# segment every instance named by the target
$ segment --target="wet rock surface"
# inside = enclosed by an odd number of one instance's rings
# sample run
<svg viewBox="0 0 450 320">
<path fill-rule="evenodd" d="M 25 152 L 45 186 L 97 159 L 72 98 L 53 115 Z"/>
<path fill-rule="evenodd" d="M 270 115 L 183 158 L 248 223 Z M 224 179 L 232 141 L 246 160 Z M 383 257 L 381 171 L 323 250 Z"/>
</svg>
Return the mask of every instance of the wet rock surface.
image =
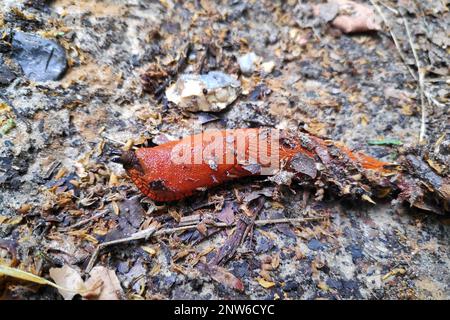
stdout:
<svg viewBox="0 0 450 320">
<path fill-rule="evenodd" d="M 65 50 L 58 44 L 52 40 L 45 39 L 36 35 L 17 31 L 13 33 L 11 45 L 12 45 L 12 57 L 21 67 L 26 77 L 32 80 L 39 81 L 57 80 L 61 78 L 67 69 L 67 62 Z"/>
<path fill-rule="evenodd" d="M 7 66 L 3 64 L 1 65 L 0 66 L 0 85 L 7 85 L 11 83 L 16 77 L 16 76 L 12 70 Z"/>
</svg>

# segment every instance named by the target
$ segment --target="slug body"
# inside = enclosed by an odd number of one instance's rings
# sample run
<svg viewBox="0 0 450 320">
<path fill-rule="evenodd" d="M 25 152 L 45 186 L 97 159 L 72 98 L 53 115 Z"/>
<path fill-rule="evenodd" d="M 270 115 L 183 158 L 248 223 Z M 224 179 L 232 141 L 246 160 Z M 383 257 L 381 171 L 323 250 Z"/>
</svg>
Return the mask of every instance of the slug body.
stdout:
<svg viewBox="0 0 450 320">
<path fill-rule="evenodd" d="M 123 164 L 128 174 L 140 191 L 153 200 L 161 202 L 178 200 L 189 196 L 196 192 L 215 186 L 228 181 L 247 176 L 274 174 L 280 168 L 290 171 L 290 162 L 300 157 L 301 161 L 313 163 L 303 173 L 315 178 L 315 162 L 320 156 L 320 148 L 326 145 L 325 141 L 313 136 L 303 133 L 296 135 L 269 129 L 236 129 L 234 130 L 218 130 L 206 131 L 200 134 L 186 137 L 178 141 L 172 141 L 152 148 L 140 148 L 134 151 L 127 151 L 123 153 L 118 161 Z M 385 163 L 359 153 L 353 153 L 344 147 L 336 146 L 352 160 L 358 163 L 365 169 L 381 169 Z"/>
</svg>

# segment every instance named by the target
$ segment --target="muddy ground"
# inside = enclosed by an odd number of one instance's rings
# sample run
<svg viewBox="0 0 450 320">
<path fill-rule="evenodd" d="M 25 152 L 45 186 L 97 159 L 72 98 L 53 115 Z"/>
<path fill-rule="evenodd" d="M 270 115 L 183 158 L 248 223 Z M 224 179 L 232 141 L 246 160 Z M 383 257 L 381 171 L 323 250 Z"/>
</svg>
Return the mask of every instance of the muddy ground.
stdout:
<svg viewBox="0 0 450 320">
<path fill-rule="evenodd" d="M 200 267 L 210 260 L 234 229 L 221 229 L 212 235 L 204 236 L 199 228 L 107 248 L 101 252 L 94 265 L 112 269 L 120 282 L 118 297 L 132 299 L 446 299 L 450 298 L 450 229 L 448 217 L 414 209 L 390 199 L 380 200 L 374 205 L 367 202 L 342 199 L 326 194 L 322 200 L 315 200 L 314 191 L 298 188 L 282 189 L 263 179 L 250 179 L 216 188 L 179 202 L 160 205 L 142 196 L 119 164 L 112 162 L 109 151 L 120 146 L 119 142 L 142 145 L 179 138 L 192 132 L 211 128 L 269 127 L 304 130 L 319 136 L 335 140 L 386 161 L 395 161 L 402 148 L 417 146 L 421 127 L 422 107 L 419 86 L 408 69 L 416 76 L 417 64 L 410 46 L 414 42 L 424 75 L 426 135 L 423 144 L 449 146 L 448 122 L 449 10 L 444 1 L 383 1 L 378 7 L 387 19 L 398 42 L 397 47 L 385 24 L 380 21 L 381 30 L 346 34 L 312 13 L 313 1 L 199 1 L 189 2 L 132 0 L 78 1 L 0 0 L 0 56 L 2 133 L 0 143 L 0 262 L 50 279 L 49 269 L 69 265 L 85 279 L 88 262 L 99 243 L 128 236 L 158 221 L 163 228 L 174 227 L 188 215 L 226 215 L 237 220 L 241 199 L 258 191 L 265 195 L 259 218 L 306 218 L 321 215 L 327 218 L 294 225 L 266 225 L 253 228 L 231 259 L 222 265 L 221 272 L 242 282 L 243 290 Z M 219 113 L 191 113 L 180 108 L 142 84 L 142 76 L 151 66 L 173 71 L 188 44 L 190 49 L 182 72 L 205 73 L 212 70 L 222 71 L 240 80 L 242 92 L 236 101 Z M 58 81 L 35 81 L 17 62 L 11 48 L 11 34 L 20 31 L 57 41 L 65 50 L 68 67 Z M 57 289 L 0 277 L 0 288 L 4 297 L 16 299 L 62 299 Z M 252 51 L 265 62 L 274 62 L 273 71 L 257 69 L 247 75 L 241 74 L 237 58 Z M 408 40 L 404 18 L 412 34 Z M 16 126 L 5 127 L 8 121 Z"/>
</svg>

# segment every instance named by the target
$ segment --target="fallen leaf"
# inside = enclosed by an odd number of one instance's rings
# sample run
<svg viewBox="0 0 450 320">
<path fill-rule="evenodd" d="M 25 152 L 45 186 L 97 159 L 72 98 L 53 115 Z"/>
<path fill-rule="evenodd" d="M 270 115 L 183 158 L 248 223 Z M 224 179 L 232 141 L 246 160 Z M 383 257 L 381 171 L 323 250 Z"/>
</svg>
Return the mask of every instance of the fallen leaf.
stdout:
<svg viewBox="0 0 450 320">
<path fill-rule="evenodd" d="M 324 291 L 328 291 L 329 289 L 328 285 L 324 282 L 319 282 L 317 286 L 320 289 Z"/>
<path fill-rule="evenodd" d="M 119 300 L 123 293 L 120 283 L 114 271 L 102 266 L 97 266 L 92 269 L 90 273 L 90 277 L 85 283 L 86 287 L 91 291 L 88 295 L 82 295 L 87 298 L 92 298 L 96 300 Z M 92 295 L 92 291 L 94 291 L 98 287 L 100 282 L 102 283 L 100 292 L 97 296 Z"/>
<path fill-rule="evenodd" d="M 70 288 L 65 288 L 59 285 L 39 276 L 33 274 L 19 269 L 6 266 L 2 265 L 0 265 L 0 275 L 4 275 L 7 276 L 26 281 L 32 282 L 38 284 L 40 284 L 49 285 L 58 289 L 59 290 L 72 291 L 72 289 Z M 75 294 L 77 293 L 79 292 L 75 292 Z"/>
<path fill-rule="evenodd" d="M 403 275 L 407 272 L 406 271 L 404 268 L 395 268 L 382 277 L 383 282 L 392 276 Z"/>
<path fill-rule="evenodd" d="M 444 169 L 441 165 L 430 159 L 425 160 L 427 161 L 427 162 L 430 166 L 431 167 L 439 174 L 443 174 L 441 173 L 445 170 Z"/>
<path fill-rule="evenodd" d="M 157 251 L 153 247 L 147 246 L 141 246 L 141 250 L 142 249 L 151 256 L 154 256 L 155 255 Z"/>
<path fill-rule="evenodd" d="M 77 293 L 81 294 L 84 299 L 95 300 L 119 300 L 123 292 L 118 279 L 114 271 L 101 266 L 94 267 L 90 273 L 90 277 L 87 281 L 83 281 L 79 272 L 68 265 L 65 265 L 61 268 L 51 268 L 49 272 L 51 277 L 55 282 L 57 284 L 49 283 L 57 288 L 61 295 L 67 300 L 72 299 Z"/>
<path fill-rule="evenodd" d="M 221 211 L 217 215 L 217 219 L 222 222 L 226 223 L 227 225 L 231 225 L 235 220 L 235 216 L 233 207 L 233 203 L 229 201 L 226 201 Z"/>
<path fill-rule="evenodd" d="M 345 33 L 362 32 L 368 31 L 381 30 L 381 25 L 379 19 L 371 7 L 348 0 L 331 0 L 325 4 L 321 4 L 313 6 L 313 12 L 315 16 L 320 16 L 326 21 L 331 21 L 331 25 Z M 338 12 L 336 16 L 336 5 L 338 9 Z M 333 16 L 335 18 L 331 20 Z"/>
<path fill-rule="evenodd" d="M 267 289 L 271 288 L 275 286 L 275 283 L 270 281 L 268 281 L 262 278 L 259 278 L 258 281 L 259 284 L 266 289 Z"/>
<path fill-rule="evenodd" d="M 199 264 L 199 269 L 210 275 L 212 279 L 226 286 L 234 289 L 238 291 L 243 292 L 244 290 L 244 286 L 241 280 L 235 276 L 230 272 L 220 266 L 214 265 Z"/>
<path fill-rule="evenodd" d="M 206 236 L 207 236 L 208 232 L 208 230 L 206 224 L 204 222 L 200 222 L 202 223 L 197 224 L 196 228 L 200 233 L 201 235 Z"/>
<path fill-rule="evenodd" d="M 50 268 L 49 273 L 50 277 L 54 280 L 56 284 L 62 287 L 71 289 L 73 290 L 69 291 L 62 289 L 58 289 L 59 293 L 63 296 L 65 300 L 71 300 L 78 292 L 86 290 L 84 282 L 77 270 L 73 269 L 69 265 L 65 265 L 61 268 Z"/>
</svg>

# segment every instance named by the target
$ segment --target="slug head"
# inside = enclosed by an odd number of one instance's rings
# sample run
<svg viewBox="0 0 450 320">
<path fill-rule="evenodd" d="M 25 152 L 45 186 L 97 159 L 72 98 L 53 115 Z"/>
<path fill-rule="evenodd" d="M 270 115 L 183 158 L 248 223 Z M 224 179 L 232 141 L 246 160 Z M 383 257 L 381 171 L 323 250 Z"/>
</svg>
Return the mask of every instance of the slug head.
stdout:
<svg viewBox="0 0 450 320">
<path fill-rule="evenodd" d="M 139 161 L 134 151 L 125 151 L 115 150 L 110 153 L 114 156 L 111 160 L 111 161 L 122 164 L 125 170 L 130 171 L 128 170 L 134 169 L 141 172 L 143 171 Z"/>
</svg>

